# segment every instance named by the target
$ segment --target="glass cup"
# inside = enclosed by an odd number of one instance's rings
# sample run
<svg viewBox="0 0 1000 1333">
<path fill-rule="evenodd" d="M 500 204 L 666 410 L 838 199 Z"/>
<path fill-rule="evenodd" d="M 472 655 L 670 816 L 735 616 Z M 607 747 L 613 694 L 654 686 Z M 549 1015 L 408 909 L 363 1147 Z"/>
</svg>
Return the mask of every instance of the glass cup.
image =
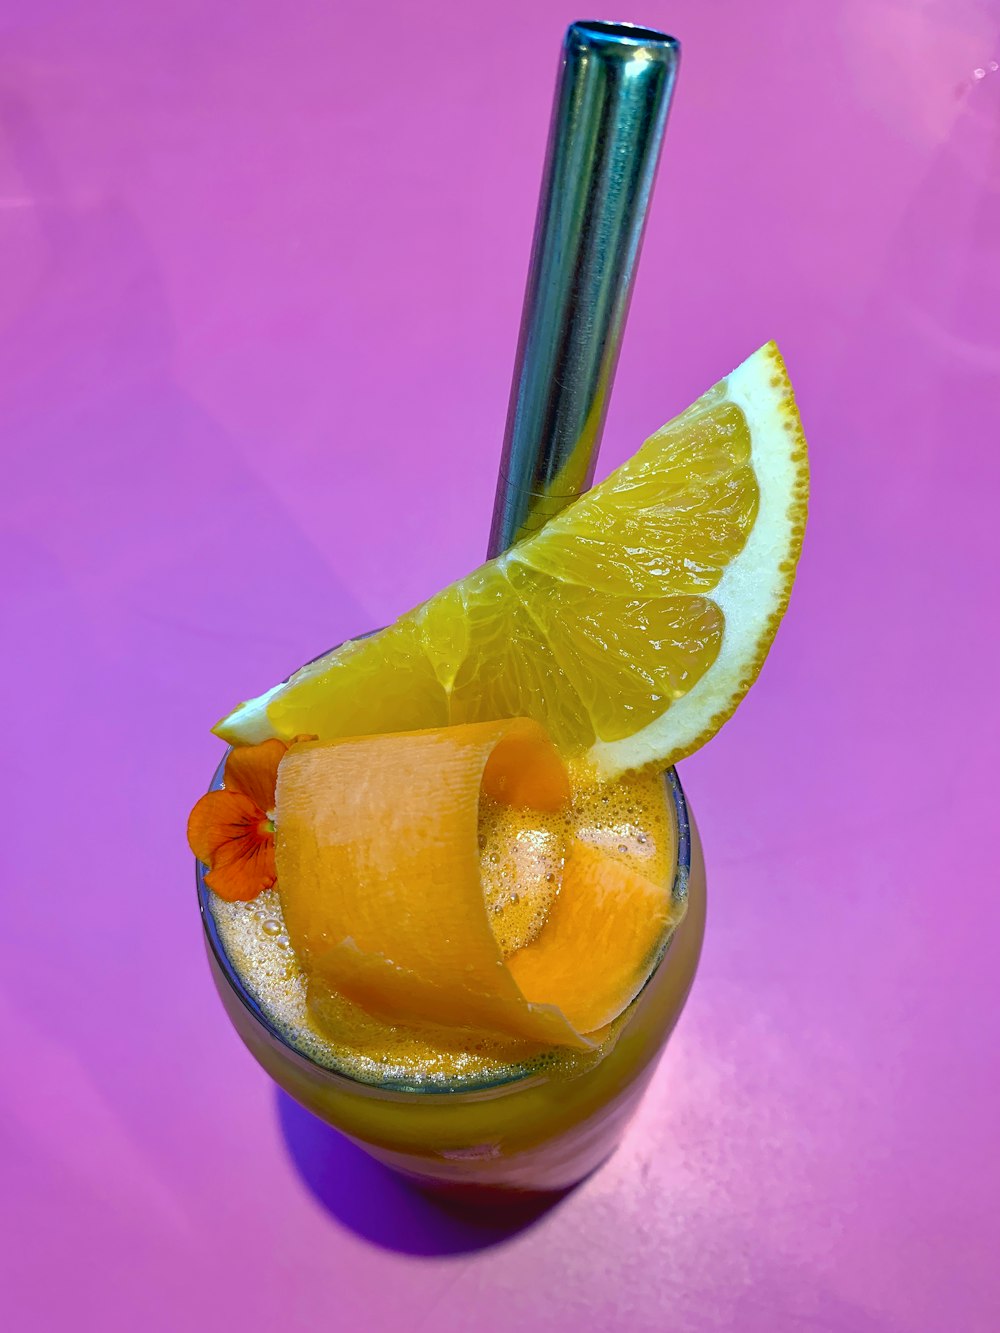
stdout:
<svg viewBox="0 0 1000 1333">
<path fill-rule="evenodd" d="M 649 1080 L 688 995 L 699 959 L 705 924 L 705 871 L 698 835 L 675 770 L 664 773 L 667 804 L 674 822 L 676 853 L 672 889 L 674 907 L 688 906 L 644 987 L 626 1012 L 617 1042 L 603 1059 L 571 1076 L 528 1066 L 496 1080 L 457 1078 L 432 1085 L 363 1082 L 318 1063 L 289 1044 L 246 987 L 226 953 L 211 906 L 211 892 L 204 883 L 204 867 L 196 862 L 198 896 L 212 975 L 226 1011 L 246 1047 L 284 1091 L 381 1162 L 420 1185 L 453 1195 L 483 1197 L 561 1191 L 578 1182 L 611 1155 Z M 221 787 L 224 760 L 211 785 Z"/>
</svg>

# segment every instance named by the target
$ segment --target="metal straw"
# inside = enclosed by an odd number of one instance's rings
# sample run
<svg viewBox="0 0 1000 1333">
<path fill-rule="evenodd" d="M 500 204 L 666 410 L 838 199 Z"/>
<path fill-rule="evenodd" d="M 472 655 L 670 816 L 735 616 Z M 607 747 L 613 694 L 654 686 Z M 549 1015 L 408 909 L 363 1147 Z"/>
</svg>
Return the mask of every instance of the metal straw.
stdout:
<svg viewBox="0 0 1000 1333">
<path fill-rule="evenodd" d="M 591 484 L 629 303 L 630 290 L 680 56 L 679 42 L 661 32 L 625 24 L 577 21 L 566 33 L 544 168 L 488 552 L 492 558 L 541 525 Z"/>
</svg>

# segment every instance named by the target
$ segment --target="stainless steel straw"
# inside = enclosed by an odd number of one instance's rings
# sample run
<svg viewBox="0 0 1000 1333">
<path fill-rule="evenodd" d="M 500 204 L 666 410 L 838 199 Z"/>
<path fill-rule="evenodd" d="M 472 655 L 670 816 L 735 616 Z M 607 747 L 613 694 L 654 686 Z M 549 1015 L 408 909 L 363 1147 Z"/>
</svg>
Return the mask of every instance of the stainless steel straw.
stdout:
<svg viewBox="0 0 1000 1333">
<path fill-rule="evenodd" d="M 631 286 L 680 56 L 679 42 L 661 32 L 626 24 L 575 22 L 566 33 L 545 162 L 491 531 L 489 556 L 495 556 L 538 527 L 589 486 L 596 461 L 628 307 Z"/>
</svg>

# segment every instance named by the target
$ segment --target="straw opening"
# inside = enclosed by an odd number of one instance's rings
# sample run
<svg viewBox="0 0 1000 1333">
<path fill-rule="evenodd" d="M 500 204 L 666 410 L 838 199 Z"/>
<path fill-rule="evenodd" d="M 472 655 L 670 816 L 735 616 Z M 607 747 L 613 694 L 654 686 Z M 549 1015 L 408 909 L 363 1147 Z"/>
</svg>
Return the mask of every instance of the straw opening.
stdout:
<svg viewBox="0 0 1000 1333">
<path fill-rule="evenodd" d="M 647 44 L 647 43 L 675 45 L 675 39 L 661 31 L 630 24 L 623 24 L 600 21 L 579 21 L 572 25 L 573 29 L 581 35 Z"/>
</svg>

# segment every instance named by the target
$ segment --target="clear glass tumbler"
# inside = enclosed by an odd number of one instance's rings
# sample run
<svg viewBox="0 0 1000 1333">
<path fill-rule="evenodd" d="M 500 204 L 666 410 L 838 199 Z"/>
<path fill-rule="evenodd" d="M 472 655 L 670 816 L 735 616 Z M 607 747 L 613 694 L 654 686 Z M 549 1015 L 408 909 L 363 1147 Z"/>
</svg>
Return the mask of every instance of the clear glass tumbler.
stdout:
<svg viewBox="0 0 1000 1333">
<path fill-rule="evenodd" d="M 629 1007 L 617 1042 L 605 1057 L 576 1076 L 548 1074 L 534 1066 L 493 1081 L 454 1079 L 446 1084 L 418 1085 L 365 1083 L 319 1064 L 289 1044 L 250 993 L 226 953 L 215 919 L 201 864 L 197 865 L 198 894 L 211 971 L 224 1006 L 245 1045 L 268 1073 L 291 1096 L 381 1162 L 422 1186 L 461 1196 L 556 1192 L 570 1187 L 602 1163 L 615 1148 L 684 1006 L 699 959 L 705 924 L 705 871 L 699 839 L 676 771 L 664 773 L 666 800 L 674 821 L 676 853 L 672 889 L 675 907 L 688 906 L 642 991 Z M 221 764 L 212 786 L 221 785 Z"/>
</svg>

